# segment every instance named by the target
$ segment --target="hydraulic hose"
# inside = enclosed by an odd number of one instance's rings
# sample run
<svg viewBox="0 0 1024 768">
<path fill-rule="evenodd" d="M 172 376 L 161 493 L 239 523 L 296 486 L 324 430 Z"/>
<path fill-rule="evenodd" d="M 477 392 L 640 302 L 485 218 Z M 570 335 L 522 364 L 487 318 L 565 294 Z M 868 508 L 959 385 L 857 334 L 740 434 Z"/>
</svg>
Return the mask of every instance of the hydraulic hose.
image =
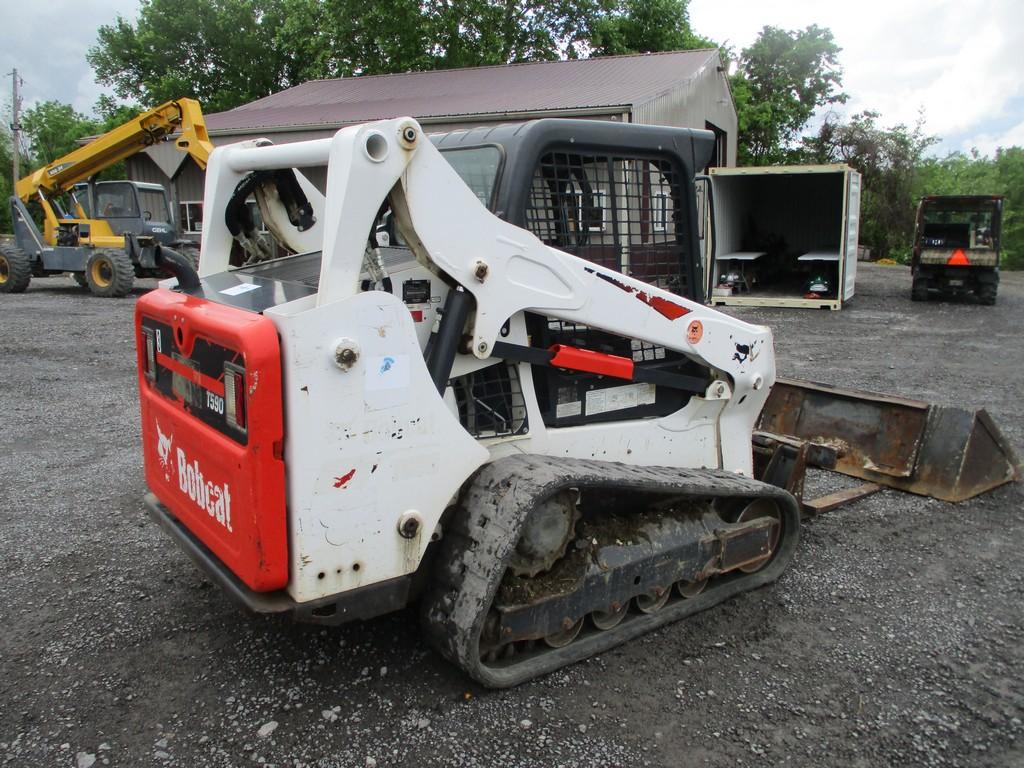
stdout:
<svg viewBox="0 0 1024 768">
<path fill-rule="evenodd" d="M 154 259 L 158 267 L 165 270 L 178 280 L 178 287 L 184 292 L 191 292 L 199 289 L 201 285 L 199 277 L 194 267 L 188 259 L 182 254 L 165 246 L 156 245 Z"/>
</svg>

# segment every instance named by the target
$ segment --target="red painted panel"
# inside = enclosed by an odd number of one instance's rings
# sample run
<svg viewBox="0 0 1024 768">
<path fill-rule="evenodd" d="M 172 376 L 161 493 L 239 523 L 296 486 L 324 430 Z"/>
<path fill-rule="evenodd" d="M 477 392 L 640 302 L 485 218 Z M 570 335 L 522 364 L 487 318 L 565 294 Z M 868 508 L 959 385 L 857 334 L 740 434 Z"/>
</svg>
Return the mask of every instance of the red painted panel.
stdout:
<svg viewBox="0 0 1024 768">
<path fill-rule="evenodd" d="M 145 474 L 147 484 L 165 506 L 252 590 L 264 592 L 279 589 L 288 583 L 288 560 L 284 462 L 281 453 L 283 437 L 283 408 L 280 347 L 274 323 L 260 315 L 159 288 L 138 299 L 135 315 Z M 193 350 L 197 337 L 232 351 L 235 364 L 244 364 L 248 428 L 244 444 L 196 417 L 181 399 L 160 391 L 144 372 L 145 341 L 142 331 L 143 318 L 168 325 L 185 341 L 179 350 Z M 223 382 L 188 369 L 161 353 L 157 364 L 189 378 L 206 391 L 223 395 Z"/>
<path fill-rule="evenodd" d="M 634 364 L 631 359 L 573 347 L 572 346 L 555 344 L 549 348 L 553 355 L 550 364 L 556 367 L 599 374 L 632 381 Z"/>
</svg>

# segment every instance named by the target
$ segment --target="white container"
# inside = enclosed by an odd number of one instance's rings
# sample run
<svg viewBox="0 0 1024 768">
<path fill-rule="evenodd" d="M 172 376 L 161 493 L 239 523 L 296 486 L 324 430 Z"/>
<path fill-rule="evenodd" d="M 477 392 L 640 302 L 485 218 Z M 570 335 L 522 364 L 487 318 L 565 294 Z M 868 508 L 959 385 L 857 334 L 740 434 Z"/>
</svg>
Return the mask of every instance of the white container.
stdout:
<svg viewBox="0 0 1024 768">
<path fill-rule="evenodd" d="M 704 270 L 708 300 L 712 305 L 742 305 L 839 309 L 854 295 L 860 208 L 860 174 L 845 164 L 807 166 L 782 166 L 739 168 L 712 168 L 710 175 L 713 203 L 707 214 L 713 214 L 713 226 L 705 229 L 711 236 L 704 239 Z M 808 297 L 811 285 L 824 276 L 829 289 Z M 731 293 L 723 287 L 726 282 L 734 287 Z"/>
</svg>

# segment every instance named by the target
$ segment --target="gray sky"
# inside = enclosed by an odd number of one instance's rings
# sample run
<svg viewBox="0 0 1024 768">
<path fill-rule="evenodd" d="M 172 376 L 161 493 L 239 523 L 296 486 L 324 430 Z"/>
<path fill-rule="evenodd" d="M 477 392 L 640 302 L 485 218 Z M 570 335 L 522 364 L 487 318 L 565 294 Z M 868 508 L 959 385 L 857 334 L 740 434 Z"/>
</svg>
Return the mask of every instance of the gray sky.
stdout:
<svg viewBox="0 0 1024 768">
<path fill-rule="evenodd" d="M 816 24 L 830 28 L 840 48 L 844 90 L 852 97 L 841 111 L 849 113 L 870 109 L 879 112 L 883 125 L 914 124 L 920 109 L 924 112 L 926 132 L 943 138 L 939 151 L 977 149 L 989 155 L 999 146 L 1024 145 L 1024 2 L 1019 0 L 716 0 L 690 0 L 690 23 L 698 33 L 740 49 L 752 42 L 766 24 L 792 30 Z"/>
<path fill-rule="evenodd" d="M 56 100 L 71 104 L 80 111 L 89 114 L 97 98 L 104 90 L 93 81 L 92 71 L 85 59 L 87 49 L 96 43 L 98 26 L 113 23 L 119 13 L 127 18 L 134 19 L 139 0 L 0 0 L 0 73 L 4 78 L 2 89 L 5 117 L 9 122 L 11 79 L 9 74 L 15 66 L 24 82 L 23 93 L 24 107 L 40 101 Z"/>
<path fill-rule="evenodd" d="M 691 23 L 698 33 L 740 49 L 753 41 L 764 24 L 797 30 L 813 23 L 829 27 L 843 50 L 844 88 L 852 100 L 841 109 L 846 113 L 870 108 L 879 112 L 885 126 L 901 122 L 912 125 L 923 108 L 926 132 L 943 137 L 939 151 L 976 148 L 990 154 L 997 147 L 1024 144 L 1024 0 L 704 0 L 690 0 Z M 112 23 L 118 14 L 134 19 L 139 0 L 0 0 L 0 76 L 17 67 L 24 80 L 23 94 L 26 106 L 49 98 L 71 103 L 87 114 L 102 90 L 94 81 L 84 53 L 95 43 L 97 26 Z M 4 105 L 9 104 L 10 77 L 0 86 Z"/>
</svg>

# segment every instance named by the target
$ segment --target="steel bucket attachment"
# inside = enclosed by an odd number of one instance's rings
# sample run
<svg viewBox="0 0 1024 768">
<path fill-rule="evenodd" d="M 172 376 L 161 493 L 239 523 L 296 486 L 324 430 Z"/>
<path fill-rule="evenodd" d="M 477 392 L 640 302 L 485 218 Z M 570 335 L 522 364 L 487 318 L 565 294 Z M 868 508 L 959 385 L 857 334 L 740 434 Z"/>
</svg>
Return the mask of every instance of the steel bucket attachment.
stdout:
<svg viewBox="0 0 1024 768">
<path fill-rule="evenodd" d="M 948 501 L 962 501 L 1019 478 L 1019 468 L 1014 452 L 984 409 L 974 412 L 958 408 L 938 406 L 914 400 L 796 380 L 778 379 L 761 413 L 754 442 L 806 444 L 813 449 L 806 452 L 806 463 L 893 488 Z"/>
</svg>

